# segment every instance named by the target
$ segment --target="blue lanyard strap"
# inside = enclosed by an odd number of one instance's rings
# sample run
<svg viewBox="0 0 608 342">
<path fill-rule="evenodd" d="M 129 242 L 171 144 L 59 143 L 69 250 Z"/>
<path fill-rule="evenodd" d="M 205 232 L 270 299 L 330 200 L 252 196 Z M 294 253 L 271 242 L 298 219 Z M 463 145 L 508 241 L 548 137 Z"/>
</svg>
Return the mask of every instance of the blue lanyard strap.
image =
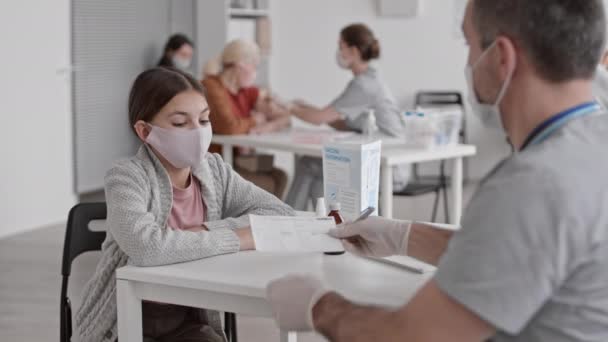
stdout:
<svg viewBox="0 0 608 342">
<path fill-rule="evenodd" d="M 535 129 L 533 131 L 528 137 L 520 150 L 523 150 L 529 146 L 537 144 L 542 142 L 557 130 L 564 126 L 573 119 L 600 111 L 602 107 L 596 102 L 587 102 L 557 114 L 545 121 Z"/>
</svg>

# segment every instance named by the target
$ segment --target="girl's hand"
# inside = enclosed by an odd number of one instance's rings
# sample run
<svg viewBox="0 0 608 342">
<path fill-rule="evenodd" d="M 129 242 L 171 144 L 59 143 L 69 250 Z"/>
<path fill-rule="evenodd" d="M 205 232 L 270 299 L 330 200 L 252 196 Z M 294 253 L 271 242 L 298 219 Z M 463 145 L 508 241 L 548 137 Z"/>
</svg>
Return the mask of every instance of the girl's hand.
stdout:
<svg viewBox="0 0 608 342">
<path fill-rule="evenodd" d="M 240 242 L 240 251 L 255 250 L 255 243 L 253 237 L 252 232 L 250 227 L 240 229 L 236 230 L 236 233 L 239 238 Z"/>
<path fill-rule="evenodd" d="M 184 231 L 197 232 L 208 231 L 208 229 L 204 226 L 200 226 L 198 227 L 191 227 L 183 230 L 186 230 Z"/>
</svg>

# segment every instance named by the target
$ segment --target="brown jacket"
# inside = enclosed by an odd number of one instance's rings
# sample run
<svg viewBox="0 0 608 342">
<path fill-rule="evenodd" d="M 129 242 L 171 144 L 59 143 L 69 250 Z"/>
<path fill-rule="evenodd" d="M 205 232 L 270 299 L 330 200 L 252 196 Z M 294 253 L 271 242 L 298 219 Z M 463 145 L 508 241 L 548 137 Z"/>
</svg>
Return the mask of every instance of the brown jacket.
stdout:
<svg viewBox="0 0 608 342">
<path fill-rule="evenodd" d="M 251 128 L 255 126 L 255 122 L 253 118 L 240 117 L 233 112 L 233 105 L 232 100 L 229 96 L 228 91 L 217 76 L 207 76 L 202 82 L 206 93 L 206 97 L 210 108 L 210 120 L 214 134 L 230 135 L 247 134 Z M 222 149 L 220 145 L 212 144 L 209 151 L 213 153 L 222 153 Z M 238 151 L 235 148 L 235 151 L 238 155 Z"/>
<path fill-rule="evenodd" d="M 214 133 L 226 135 L 247 134 L 251 128 L 255 126 L 255 122 L 253 118 L 249 117 L 247 118 L 236 115 L 233 111 L 233 104 L 227 90 L 220 80 L 217 76 L 207 76 L 202 82 L 206 91 L 206 95 L 210 110 L 210 119 Z"/>
</svg>

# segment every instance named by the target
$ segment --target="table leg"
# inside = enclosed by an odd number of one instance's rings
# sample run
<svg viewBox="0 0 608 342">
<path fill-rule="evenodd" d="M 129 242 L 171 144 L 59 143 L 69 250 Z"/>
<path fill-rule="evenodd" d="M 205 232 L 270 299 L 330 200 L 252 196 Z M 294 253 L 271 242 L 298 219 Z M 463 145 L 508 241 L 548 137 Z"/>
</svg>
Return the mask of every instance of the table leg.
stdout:
<svg viewBox="0 0 608 342">
<path fill-rule="evenodd" d="M 380 212 L 383 217 L 388 218 L 393 218 L 393 171 L 392 166 L 385 165 L 381 165 L 381 180 L 380 196 L 381 194 L 380 203 Z"/>
<path fill-rule="evenodd" d="M 126 280 L 117 280 L 117 296 L 118 332 L 118 341 L 143 342 L 142 311 L 142 301 L 136 296 L 133 283 Z"/>
<path fill-rule="evenodd" d="M 281 330 L 280 335 L 280 342 L 297 342 L 297 333 L 293 332 L 289 332 Z"/>
<path fill-rule="evenodd" d="M 233 163 L 233 146 L 231 145 L 225 144 L 223 145 L 222 146 L 222 155 L 224 162 L 232 166 L 234 166 Z"/>
<path fill-rule="evenodd" d="M 452 178 L 451 191 L 452 189 L 452 211 L 451 220 L 450 224 L 459 225 L 461 219 L 463 208 L 463 158 L 456 158 L 453 163 Z"/>
</svg>

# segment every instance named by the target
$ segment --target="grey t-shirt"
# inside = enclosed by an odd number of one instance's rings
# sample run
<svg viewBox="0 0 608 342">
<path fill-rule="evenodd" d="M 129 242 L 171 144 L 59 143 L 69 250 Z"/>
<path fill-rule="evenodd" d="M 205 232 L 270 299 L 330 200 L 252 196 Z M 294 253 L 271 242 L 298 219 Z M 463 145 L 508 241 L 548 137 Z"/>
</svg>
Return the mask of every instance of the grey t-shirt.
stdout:
<svg viewBox="0 0 608 342">
<path fill-rule="evenodd" d="M 448 295 L 493 325 L 499 331 L 492 341 L 552 341 L 608 341 L 608 114 L 576 118 L 555 132 L 544 141 L 508 158 L 485 179 L 467 209 L 462 224 L 462 230 L 455 234 L 439 264 L 436 279 L 440 288 Z"/>
<path fill-rule="evenodd" d="M 388 88 L 380 78 L 376 69 L 370 66 L 367 71 L 354 77 L 342 93 L 331 104 L 346 122 L 347 126 L 353 130 L 362 131 L 365 123 L 365 117 L 363 114 L 369 109 L 375 110 L 376 123 L 381 133 L 395 137 L 399 137 L 403 135 L 403 126 L 399 117 L 400 111 L 394 98 Z"/>
</svg>

